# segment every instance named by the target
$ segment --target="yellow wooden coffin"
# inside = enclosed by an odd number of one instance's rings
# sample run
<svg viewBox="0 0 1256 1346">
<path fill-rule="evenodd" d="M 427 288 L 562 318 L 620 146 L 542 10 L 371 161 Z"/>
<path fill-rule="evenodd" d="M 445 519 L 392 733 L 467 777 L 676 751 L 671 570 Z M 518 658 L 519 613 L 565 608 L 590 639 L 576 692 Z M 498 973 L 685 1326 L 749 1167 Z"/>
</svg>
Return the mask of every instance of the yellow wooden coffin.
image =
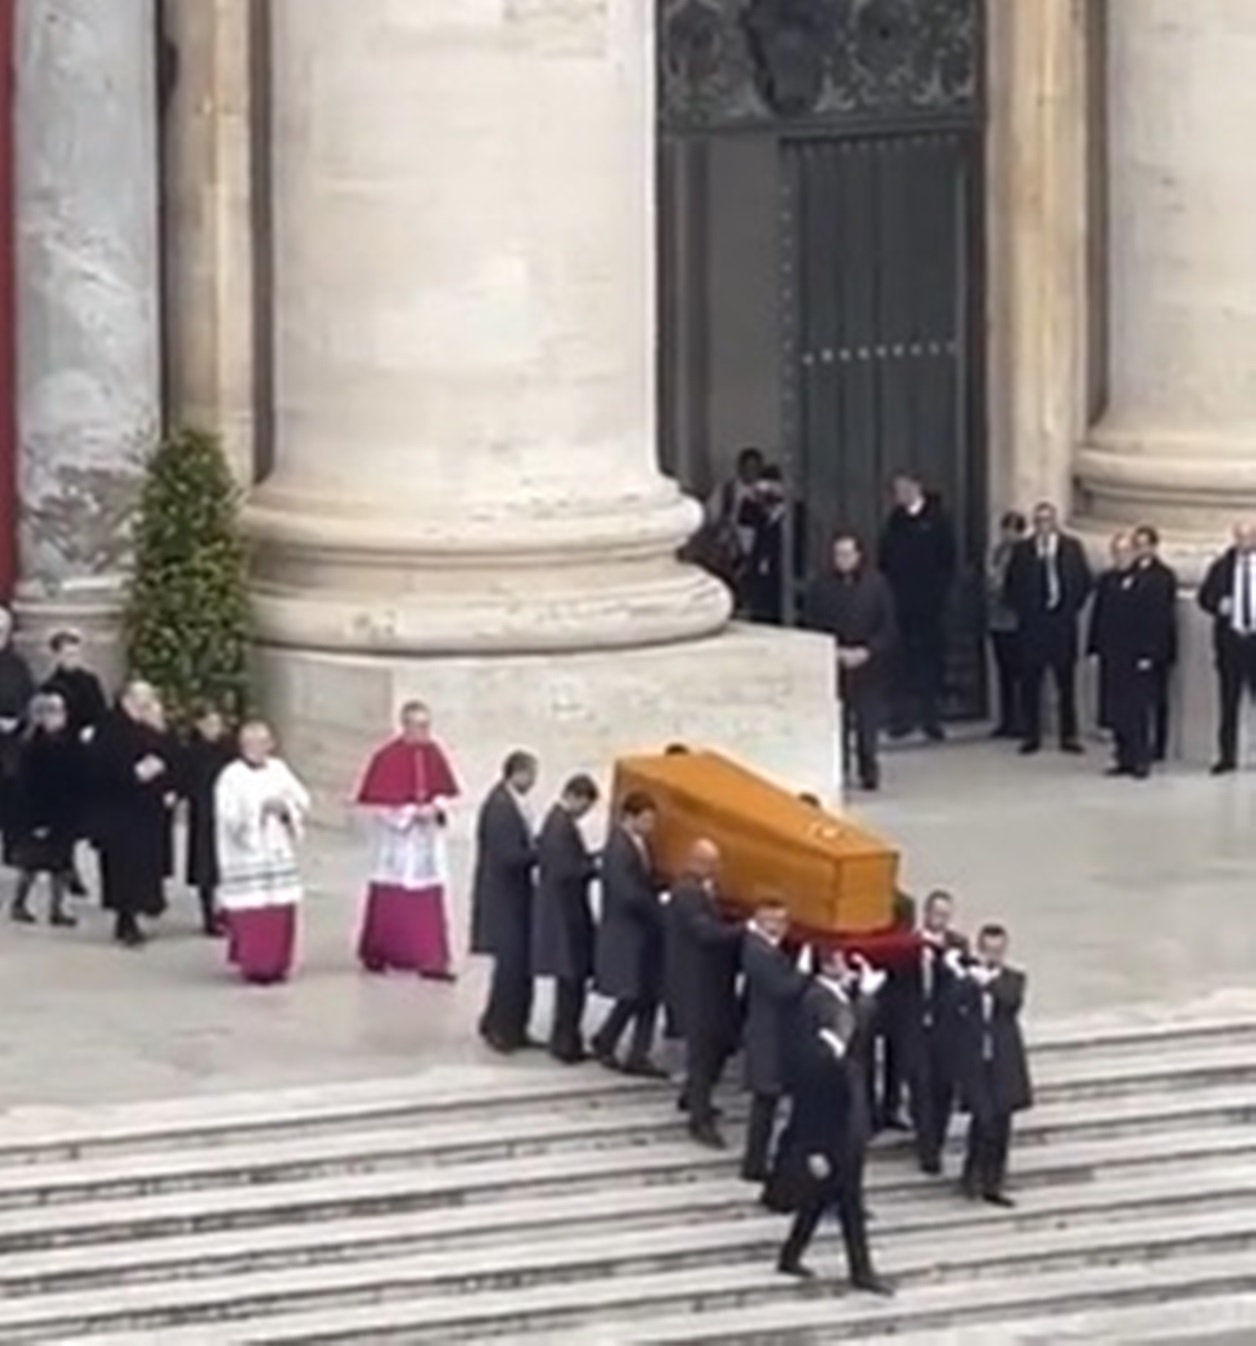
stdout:
<svg viewBox="0 0 1256 1346">
<path fill-rule="evenodd" d="M 892 925 L 899 864 L 898 853 L 879 838 L 846 819 L 809 804 L 722 755 L 702 750 L 622 758 L 615 764 L 613 792 L 616 807 L 630 791 L 650 794 L 660 811 L 652 850 L 663 876 L 672 881 L 683 867 L 689 847 L 703 837 L 718 845 L 722 855 L 720 889 L 729 902 L 747 910 L 765 892 L 783 896 L 796 926 L 827 935 L 859 935 Z"/>
</svg>

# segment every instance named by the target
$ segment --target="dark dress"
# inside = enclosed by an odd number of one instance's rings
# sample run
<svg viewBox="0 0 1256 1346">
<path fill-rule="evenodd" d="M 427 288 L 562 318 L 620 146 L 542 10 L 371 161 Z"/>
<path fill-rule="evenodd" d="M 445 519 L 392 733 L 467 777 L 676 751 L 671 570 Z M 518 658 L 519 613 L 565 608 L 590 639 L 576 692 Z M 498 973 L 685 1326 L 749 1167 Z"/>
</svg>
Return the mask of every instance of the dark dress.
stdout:
<svg viewBox="0 0 1256 1346">
<path fill-rule="evenodd" d="M 18 776 L 20 805 L 16 844 L 16 861 L 24 874 L 45 873 L 68 876 L 73 867 L 74 848 L 81 832 L 86 780 L 86 757 L 79 739 L 68 729 L 53 735 L 38 729 L 21 745 Z"/>
<path fill-rule="evenodd" d="M 219 880 L 215 835 L 214 791 L 221 770 L 237 755 L 229 736 L 212 742 L 194 731 L 179 753 L 178 792 L 187 805 L 187 828 L 185 882 L 199 892 L 213 892 Z"/>
<path fill-rule="evenodd" d="M 164 884 L 170 865 L 170 811 L 165 798 L 176 786 L 168 736 L 118 711 L 111 714 L 100 731 L 92 753 L 98 787 L 97 828 L 101 858 L 102 898 L 105 909 L 124 915 L 158 916 L 165 908 Z M 138 763 L 150 755 L 166 762 L 167 770 L 151 782 L 141 782 L 135 774 Z"/>
<path fill-rule="evenodd" d="M 29 665 L 23 656 L 10 645 L 0 650 L 0 720 L 13 722 L 15 727 L 8 731 L 0 730 L 0 827 L 3 863 L 11 866 L 16 864 L 16 852 L 20 831 L 20 794 L 18 776 L 23 730 L 31 702 L 37 690 Z"/>
</svg>

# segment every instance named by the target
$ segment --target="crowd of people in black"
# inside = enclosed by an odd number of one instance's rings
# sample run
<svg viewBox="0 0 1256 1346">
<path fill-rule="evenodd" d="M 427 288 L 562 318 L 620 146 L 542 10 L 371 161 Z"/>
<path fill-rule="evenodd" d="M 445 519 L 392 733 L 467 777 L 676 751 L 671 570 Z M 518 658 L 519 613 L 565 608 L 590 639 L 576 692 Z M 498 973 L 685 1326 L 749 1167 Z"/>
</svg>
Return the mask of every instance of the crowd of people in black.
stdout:
<svg viewBox="0 0 1256 1346">
<path fill-rule="evenodd" d="M 1178 654 L 1178 576 L 1161 558 L 1158 530 L 1144 523 L 1112 539 L 1109 569 L 1095 577 L 1081 541 L 1062 529 L 1056 506 L 1043 501 L 1030 514 L 1005 512 L 988 560 L 985 611 L 996 696 L 995 737 L 1017 740 L 1024 755 L 1040 752 L 1044 735 L 1044 692 L 1049 680 L 1054 691 L 1055 727 L 1061 752 L 1083 753 L 1077 670 L 1084 655 L 1097 662 L 1099 690 L 1098 724 L 1114 745 L 1110 774 L 1144 781 L 1170 751 L 1170 688 Z M 892 504 L 872 555 L 852 531 L 833 538 L 830 567 L 806 584 L 798 615 L 802 626 L 833 636 L 844 711 L 843 754 L 862 788 L 876 791 L 881 779 L 878 746 L 883 732 L 900 739 L 920 730 L 928 740 L 943 740 L 948 634 L 960 560 L 954 528 L 942 499 L 913 472 L 900 471 L 891 480 Z M 782 477 L 758 450 L 747 449 L 738 458 L 735 476 L 712 497 L 696 557 L 727 579 L 744 617 L 779 622 L 784 605 L 788 500 Z M 1240 525 L 1231 546 L 1212 563 L 1198 591 L 1198 604 L 1213 621 L 1220 715 L 1214 775 L 1237 769 L 1240 713 L 1245 690 L 1256 695 L 1256 526 Z"/>
<path fill-rule="evenodd" d="M 761 1204 L 795 1216 L 778 1260 L 781 1273 L 807 1278 L 803 1256 L 822 1215 L 831 1210 L 840 1223 L 853 1284 L 879 1294 L 892 1288 L 875 1273 L 869 1248 L 863 1174 L 867 1148 L 877 1130 L 910 1130 L 922 1172 L 942 1175 L 944 1144 L 957 1106 L 970 1116 L 960 1185 L 964 1196 L 1002 1207 L 1013 1204 L 1005 1186 L 1013 1115 L 1033 1101 L 1019 1019 L 1027 979 L 1007 963 L 1008 932 L 996 924 L 983 927 L 973 946 L 953 926 L 954 902 L 944 891 L 931 894 L 920 907 L 902 896 L 895 930 L 855 953 L 829 942 L 794 943 L 785 901 L 764 894 L 747 920 L 723 901 L 720 850 L 708 839 L 694 842 L 683 872 L 669 885 L 660 879 L 650 850 L 658 809 L 649 794 L 631 793 L 621 801 L 600 855 L 588 844 L 581 824 L 599 799 L 596 783 L 582 774 L 569 780 L 538 826 L 530 803 L 539 767 L 531 753 L 514 752 L 480 808 L 477 822 L 472 921 L 474 950 L 493 958 L 492 977 L 478 1032 L 492 1051 L 508 1055 L 541 1044 L 530 1038 L 535 984 L 555 983 L 548 1052 L 566 1065 L 591 1061 L 616 1072 L 663 1081 L 670 1078 L 654 1059 L 658 1025 L 683 1046 L 684 1066 L 676 1101 L 695 1143 L 718 1150 L 726 1147 L 716 1095 L 731 1059 L 741 1053 L 744 1090 L 751 1096 L 741 1176 L 762 1187 Z M 586 1037 L 587 996 L 592 988 L 612 1003 L 594 1032 Z M 601 893 L 596 919 L 591 898 L 595 880 Z"/>
<path fill-rule="evenodd" d="M 64 929 L 78 924 L 72 904 L 89 893 L 77 861 L 90 850 L 98 860 L 101 905 L 114 916 L 114 940 L 136 949 L 148 940 L 142 922 L 162 915 L 175 869 L 174 820 L 181 806 L 187 813 L 186 883 L 197 893 L 205 934 L 218 936 L 213 801 L 217 774 L 236 753 L 222 714 L 206 707 L 188 736 L 176 735 L 167 725 L 160 699 L 147 683 L 132 680 L 111 702 L 99 678 L 83 664 L 82 639 L 72 631 L 57 632 L 50 641 L 51 673 L 38 684 L 25 657 L 14 647 L 10 615 L 0 608 L 0 830 L 3 864 L 18 875 L 9 915 L 20 924 L 36 923 L 39 884 L 48 886 L 48 923 Z"/>
</svg>

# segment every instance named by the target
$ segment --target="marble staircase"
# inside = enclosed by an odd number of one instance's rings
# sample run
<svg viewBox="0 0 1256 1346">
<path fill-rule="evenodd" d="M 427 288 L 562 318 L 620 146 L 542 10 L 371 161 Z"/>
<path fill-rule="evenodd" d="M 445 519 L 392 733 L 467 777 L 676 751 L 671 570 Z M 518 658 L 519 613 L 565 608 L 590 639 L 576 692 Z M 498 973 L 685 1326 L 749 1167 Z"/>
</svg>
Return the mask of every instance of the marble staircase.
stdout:
<svg viewBox="0 0 1256 1346">
<path fill-rule="evenodd" d="M 565 1343 L 569 1346 L 864 1342 L 917 1346 L 1012 1346 L 1019 1342 L 1256 1341 L 1256 1018 L 1218 1012 L 1043 1024 L 1033 1039 L 1039 1106 L 1021 1121 L 1013 1164 L 1019 1206 L 1007 1213 L 960 1201 L 951 1183 L 921 1178 L 899 1144 L 878 1145 L 870 1173 L 877 1259 L 901 1290 L 888 1304 L 845 1292 L 836 1237 L 819 1240 L 811 1260 L 829 1279 L 801 1287 L 771 1270 L 784 1221 L 761 1210 L 735 1175 L 736 1157 L 692 1149 L 667 1091 L 590 1068 L 566 1072 L 540 1058 L 381 1082 L 79 1111 L 20 1110 L 0 1115 L 0 1341 L 231 1345 L 235 1343 Z"/>
</svg>

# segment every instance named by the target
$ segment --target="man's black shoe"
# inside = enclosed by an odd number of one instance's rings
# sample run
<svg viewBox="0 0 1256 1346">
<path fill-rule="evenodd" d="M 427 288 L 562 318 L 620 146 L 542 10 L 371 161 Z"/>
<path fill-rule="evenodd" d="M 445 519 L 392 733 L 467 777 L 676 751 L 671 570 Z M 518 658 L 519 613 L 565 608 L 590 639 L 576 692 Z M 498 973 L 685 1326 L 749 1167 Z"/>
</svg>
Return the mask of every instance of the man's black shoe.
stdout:
<svg viewBox="0 0 1256 1346">
<path fill-rule="evenodd" d="M 702 1126 L 691 1126 L 689 1132 L 692 1139 L 703 1147 L 714 1150 L 723 1150 L 727 1148 L 727 1143 L 722 1135 L 713 1124 Z"/>
<path fill-rule="evenodd" d="M 778 1259 L 777 1268 L 778 1273 L 797 1279 L 807 1281 L 815 1279 L 816 1273 L 809 1267 L 796 1259 Z"/>
<path fill-rule="evenodd" d="M 869 1272 L 852 1278 L 851 1285 L 857 1290 L 880 1297 L 889 1298 L 895 1296 L 895 1289 L 891 1283 L 873 1272 Z"/>
<path fill-rule="evenodd" d="M 1016 1204 L 1013 1198 L 1002 1192 L 991 1192 L 982 1194 L 982 1200 L 987 1204 L 1004 1209 L 1013 1209 Z"/>
<path fill-rule="evenodd" d="M 628 1059 L 622 1067 L 622 1072 L 627 1075 L 639 1078 L 658 1080 L 665 1080 L 669 1078 L 667 1072 L 648 1059 Z"/>
<path fill-rule="evenodd" d="M 1235 773 L 1237 769 L 1236 763 L 1224 760 L 1214 763 L 1209 773 L 1214 776 L 1221 776 Z"/>
</svg>

